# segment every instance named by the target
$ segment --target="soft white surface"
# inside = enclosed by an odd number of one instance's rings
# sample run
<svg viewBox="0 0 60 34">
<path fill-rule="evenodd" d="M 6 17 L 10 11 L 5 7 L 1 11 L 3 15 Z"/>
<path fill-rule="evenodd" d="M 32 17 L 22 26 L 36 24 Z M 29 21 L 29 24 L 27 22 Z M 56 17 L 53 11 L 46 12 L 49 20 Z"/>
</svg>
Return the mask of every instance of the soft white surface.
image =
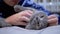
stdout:
<svg viewBox="0 0 60 34">
<path fill-rule="evenodd" d="M 54 27 L 49 27 L 45 29 L 41 30 L 28 30 L 18 27 L 12 27 L 0 28 L 0 34 L 60 34 L 60 26 L 52 26 Z"/>
<path fill-rule="evenodd" d="M 38 34 L 38 32 L 41 32 L 39 31 L 35 30 L 37 31 L 31 30 L 27 30 L 22 28 L 16 27 L 8 27 L 6 28 L 1 28 L 0 30 L 0 34 Z"/>
</svg>

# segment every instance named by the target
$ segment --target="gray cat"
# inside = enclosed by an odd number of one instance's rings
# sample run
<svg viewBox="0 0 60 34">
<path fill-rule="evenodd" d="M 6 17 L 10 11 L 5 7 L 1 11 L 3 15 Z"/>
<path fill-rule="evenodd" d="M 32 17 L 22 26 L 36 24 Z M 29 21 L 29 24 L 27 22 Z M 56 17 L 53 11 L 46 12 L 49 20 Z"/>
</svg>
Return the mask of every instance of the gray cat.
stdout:
<svg viewBox="0 0 60 34">
<path fill-rule="evenodd" d="M 48 21 L 46 13 L 42 12 L 44 11 L 39 11 L 35 9 L 27 7 L 23 7 L 19 5 L 15 5 L 14 8 L 15 11 L 18 12 L 25 10 L 30 10 L 34 12 L 32 16 L 28 18 L 30 18 L 30 20 L 26 26 L 25 29 L 34 30 L 39 30 L 47 27 L 48 25 L 47 19 Z"/>
</svg>

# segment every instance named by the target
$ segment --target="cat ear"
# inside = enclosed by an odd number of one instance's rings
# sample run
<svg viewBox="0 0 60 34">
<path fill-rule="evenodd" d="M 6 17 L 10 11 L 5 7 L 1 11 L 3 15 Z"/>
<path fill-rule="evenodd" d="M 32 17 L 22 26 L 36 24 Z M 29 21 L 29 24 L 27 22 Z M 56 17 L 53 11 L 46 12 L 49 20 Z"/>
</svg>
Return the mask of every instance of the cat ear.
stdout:
<svg viewBox="0 0 60 34">
<path fill-rule="evenodd" d="M 36 9 L 28 7 L 24 7 L 19 5 L 15 5 L 14 8 L 15 12 L 18 12 L 26 10 L 30 10 L 34 12 L 36 11 Z"/>
<path fill-rule="evenodd" d="M 26 8 L 19 5 L 15 5 L 14 8 L 15 12 L 20 12 L 26 9 Z"/>
</svg>

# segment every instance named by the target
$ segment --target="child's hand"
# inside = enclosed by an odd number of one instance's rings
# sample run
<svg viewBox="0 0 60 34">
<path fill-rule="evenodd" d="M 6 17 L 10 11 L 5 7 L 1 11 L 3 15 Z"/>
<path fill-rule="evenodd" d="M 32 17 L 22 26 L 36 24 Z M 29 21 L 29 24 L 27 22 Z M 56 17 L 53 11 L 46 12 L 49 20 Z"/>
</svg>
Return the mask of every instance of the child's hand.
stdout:
<svg viewBox="0 0 60 34">
<path fill-rule="evenodd" d="M 48 16 L 48 22 L 50 26 L 57 25 L 58 25 L 58 19 L 56 15 L 52 15 Z"/>
<path fill-rule="evenodd" d="M 33 13 L 33 12 L 29 10 L 25 10 L 25 11 L 20 12 L 11 16 L 7 18 L 6 19 L 5 21 L 10 24 L 15 25 L 26 25 L 28 23 L 22 21 L 27 21 L 31 20 L 27 17 L 30 17 Z"/>
</svg>

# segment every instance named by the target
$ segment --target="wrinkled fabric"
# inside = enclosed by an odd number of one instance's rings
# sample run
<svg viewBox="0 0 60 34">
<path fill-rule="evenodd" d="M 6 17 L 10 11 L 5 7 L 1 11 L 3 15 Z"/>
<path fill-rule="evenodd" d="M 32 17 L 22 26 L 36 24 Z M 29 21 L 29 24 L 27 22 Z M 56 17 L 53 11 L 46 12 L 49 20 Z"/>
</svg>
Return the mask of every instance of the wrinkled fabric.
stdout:
<svg viewBox="0 0 60 34">
<path fill-rule="evenodd" d="M 53 27 L 49 27 L 41 30 L 29 30 L 18 27 L 10 27 L 0 28 L 0 34 L 60 34 L 60 26 L 51 26 Z"/>
</svg>

